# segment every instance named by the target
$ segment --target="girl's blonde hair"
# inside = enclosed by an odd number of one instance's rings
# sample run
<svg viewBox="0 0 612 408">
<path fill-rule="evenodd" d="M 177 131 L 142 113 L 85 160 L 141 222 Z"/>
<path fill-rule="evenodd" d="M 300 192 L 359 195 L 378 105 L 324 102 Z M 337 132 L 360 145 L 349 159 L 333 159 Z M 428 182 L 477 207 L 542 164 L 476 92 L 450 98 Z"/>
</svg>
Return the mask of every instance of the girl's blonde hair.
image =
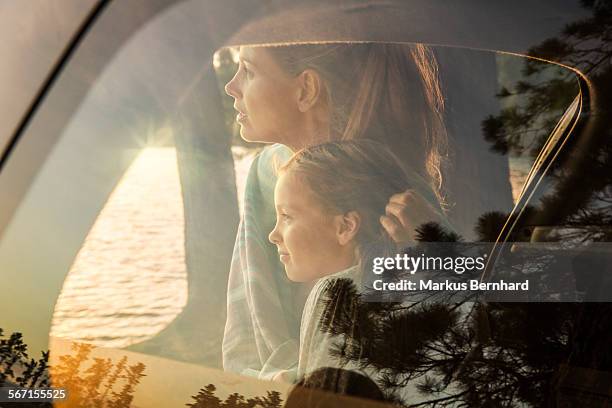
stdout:
<svg viewBox="0 0 612 408">
<path fill-rule="evenodd" d="M 379 219 L 385 212 L 385 208 L 392 195 L 412 187 L 410 180 L 415 178 L 410 176 L 398 158 L 384 145 L 376 141 L 365 139 L 348 141 L 330 142 L 302 149 L 293 155 L 288 162 L 279 169 L 280 174 L 289 173 L 305 183 L 318 200 L 331 214 L 344 214 L 354 210 L 360 214 L 361 224 L 356 239 L 358 245 L 363 246 L 383 241 L 392 244 L 391 239 L 381 225 Z"/>
<path fill-rule="evenodd" d="M 442 205 L 444 200 L 443 176 L 448 147 L 447 134 L 443 119 L 444 101 L 438 79 L 438 66 L 434 55 L 430 48 L 421 44 L 411 45 L 371 43 L 339 43 L 335 44 L 309 44 L 276 46 L 267 48 L 274 59 L 289 73 L 297 75 L 307 69 L 316 70 L 323 80 L 331 117 L 329 133 L 331 140 L 352 140 L 366 138 L 377 140 L 390 148 L 428 182 Z"/>
</svg>

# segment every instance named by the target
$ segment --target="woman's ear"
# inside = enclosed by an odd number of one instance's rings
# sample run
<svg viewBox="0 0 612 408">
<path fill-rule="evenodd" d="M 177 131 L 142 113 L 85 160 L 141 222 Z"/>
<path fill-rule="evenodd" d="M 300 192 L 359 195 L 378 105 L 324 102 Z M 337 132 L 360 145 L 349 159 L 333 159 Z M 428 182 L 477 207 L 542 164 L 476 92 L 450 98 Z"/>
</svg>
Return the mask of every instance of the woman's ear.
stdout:
<svg viewBox="0 0 612 408">
<path fill-rule="evenodd" d="M 307 69 L 297 76 L 298 84 L 298 92 L 297 101 L 299 112 L 305 112 L 313 108 L 319 100 L 322 94 L 322 90 L 323 84 L 320 75 L 315 71 L 311 69 Z"/>
<path fill-rule="evenodd" d="M 350 211 L 346 213 L 338 216 L 337 233 L 337 237 L 339 245 L 346 245 L 352 241 L 356 236 L 359 230 L 361 223 L 361 217 L 357 211 Z"/>
</svg>

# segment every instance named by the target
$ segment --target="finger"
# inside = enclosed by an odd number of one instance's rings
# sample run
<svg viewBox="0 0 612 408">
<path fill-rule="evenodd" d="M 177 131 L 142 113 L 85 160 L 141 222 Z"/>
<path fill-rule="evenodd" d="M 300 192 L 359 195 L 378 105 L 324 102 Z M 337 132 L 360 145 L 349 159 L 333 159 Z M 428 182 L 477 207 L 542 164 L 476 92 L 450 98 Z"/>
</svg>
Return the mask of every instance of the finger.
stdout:
<svg viewBox="0 0 612 408">
<path fill-rule="evenodd" d="M 409 228 L 413 227 L 409 213 L 411 212 L 409 208 L 406 205 L 389 202 L 385 208 L 386 214 L 388 216 L 392 216 L 400 223 L 403 228 Z"/>
<path fill-rule="evenodd" d="M 379 219 L 382 226 L 392 238 L 400 233 L 403 229 L 401 224 L 396 218 L 386 215 L 382 215 Z"/>
<path fill-rule="evenodd" d="M 412 206 L 408 207 L 390 202 L 387 206 L 387 216 L 391 217 L 406 231 L 403 233 L 396 233 L 397 236 L 408 236 L 412 237 L 419 226 L 429 222 L 440 222 L 440 218 L 433 212 L 426 207 Z"/>
<path fill-rule="evenodd" d="M 424 201 L 420 194 L 414 190 L 408 189 L 403 192 L 392 195 L 389 200 L 391 202 L 395 202 L 399 204 L 410 204 L 414 202 Z"/>
<path fill-rule="evenodd" d="M 398 220 L 391 216 L 385 216 L 380 216 L 380 222 L 385 230 L 389 235 L 396 243 L 400 243 L 407 242 L 411 240 L 411 232 L 403 227 Z"/>
<path fill-rule="evenodd" d="M 391 196 L 389 202 L 392 203 L 405 206 L 407 211 L 413 216 L 409 217 L 414 220 L 418 217 L 423 217 L 423 219 L 432 220 L 438 219 L 439 215 L 432 204 L 423 198 L 420 194 L 413 190 L 406 190 L 405 192 Z"/>
</svg>

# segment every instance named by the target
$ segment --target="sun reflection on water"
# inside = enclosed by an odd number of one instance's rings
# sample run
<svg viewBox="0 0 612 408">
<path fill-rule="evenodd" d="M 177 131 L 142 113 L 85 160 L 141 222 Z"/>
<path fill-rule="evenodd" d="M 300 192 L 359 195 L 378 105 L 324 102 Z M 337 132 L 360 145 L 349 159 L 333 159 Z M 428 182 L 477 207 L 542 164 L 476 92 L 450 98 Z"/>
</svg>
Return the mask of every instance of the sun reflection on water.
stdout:
<svg viewBox="0 0 612 408">
<path fill-rule="evenodd" d="M 187 301 L 187 279 L 184 246 L 184 217 L 181 190 L 175 149 L 170 147 L 150 147 L 143 150 L 114 189 L 92 227 L 70 269 L 55 307 L 51 335 L 87 342 L 106 347 L 123 347 L 151 338 L 170 323 L 181 312 Z"/>
</svg>

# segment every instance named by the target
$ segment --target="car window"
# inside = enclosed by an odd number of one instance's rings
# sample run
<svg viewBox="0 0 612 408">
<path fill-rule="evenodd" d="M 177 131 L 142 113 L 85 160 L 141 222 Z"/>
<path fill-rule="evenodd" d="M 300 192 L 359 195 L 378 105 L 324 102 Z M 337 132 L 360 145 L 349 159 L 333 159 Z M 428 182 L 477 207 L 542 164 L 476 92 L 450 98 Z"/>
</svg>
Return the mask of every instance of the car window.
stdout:
<svg viewBox="0 0 612 408">
<path fill-rule="evenodd" d="M 278 264 L 278 253 L 268 237 L 276 220 L 273 206 L 256 213 L 258 201 L 271 203 L 280 165 L 293 153 L 276 144 L 243 141 L 233 98 L 224 89 L 239 68 L 240 43 L 226 46 L 207 31 L 207 8 L 195 0 L 173 4 L 142 4 L 128 11 L 123 3 L 111 3 L 61 75 L 0 175 L 0 191 L 7 201 L 0 205 L 0 272 L 10 287 L 0 298 L 1 309 L 9 311 L 0 323 L 0 337 L 21 332 L 22 336 L 10 337 L 15 345 L 28 344 L 29 356 L 14 350 L 23 365 L 47 349 L 52 353 L 35 361 L 39 369 L 49 362 L 50 384 L 42 377 L 33 379 L 36 385 L 65 386 L 72 394 L 71 406 L 280 406 L 291 398 L 307 400 L 293 380 L 272 382 L 254 370 L 222 370 L 227 304 L 244 302 L 247 314 L 257 307 L 249 292 L 273 293 L 284 280 L 264 281 L 264 275 L 246 278 L 245 290 L 231 281 L 230 271 L 246 236 L 269 250 Z M 433 241 L 480 243 L 578 240 L 608 241 L 609 190 L 600 161 L 590 163 L 600 177 L 578 189 L 576 183 L 584 162 L 571 166 L 571 136 L 578 140 L 589 94 L 579 73 L 566 66 L 534 58 L 494 51 L 403 42 L 392 45 L 410 50 L 427 48 L 435 59 L 441 95 L 439 114 L 449 143 L 444 159 L 444 200 L 429 199 L 441 221 Z M 346 313 L 331 330 L 349 349 L 335 349 L 337 359 L 363 376 L 350 377 L 369 391 L 367 377 L 373 372 L 385 378 L 377 383 L 388 399 L 433 406 L 440 402 L 458 403 L 478 392 L 493 402 L 498 394 L 510 406 L 521 401 L 535 405 L 549 376 L 569 353 L 568 335 L 555 329 L 575 319 L 576 308 L 554 305 L 542 308 L 502 303 L 482 306 L 441 304 L 404 314 L 397 303 L 369 303 L 363 315 L 385 324 L 368 326 Z M 281 322 L 299 345 L 304 332 L 301 311 Z M 560 204 L 578 190 L 582 198 L 566 214 L 554 217 Z M 543 350 L 521 338 L 532 331 L 551 348 L 559 343 L 562 350 Z M 292 306 L 304 294 L 290 288 L 280 298 Z M 246 330 L 256 330 L 262 316 L 242 316 Z M 345 400 L 354 406 L 371 405 L 366 394 L 357 394 L 365 398 Z M 247 230 L 245 218 L 262 223 L 263 230 Z M 364 361 L 354 344 L 370 346 Z M 539 332 L 530 325 L 533 321 L 551 323 Z M 267 46 L 298 47 L 310 44 L 274 43 Z M 407 152 L 414 129 L 405 129 Z M 282 359 L 282 346 L 268 360 Z M 260 358 L 256 353 L 243 353 L 249 361 Z M 264 159 L 281 150 L 266 166 Z M 538 359 L 539 352 L 556 365 Z M 585 255 L 574 253 L 568 263 Z M 417 241 L 426 241 L 426 228 Z"/>
</svg>

